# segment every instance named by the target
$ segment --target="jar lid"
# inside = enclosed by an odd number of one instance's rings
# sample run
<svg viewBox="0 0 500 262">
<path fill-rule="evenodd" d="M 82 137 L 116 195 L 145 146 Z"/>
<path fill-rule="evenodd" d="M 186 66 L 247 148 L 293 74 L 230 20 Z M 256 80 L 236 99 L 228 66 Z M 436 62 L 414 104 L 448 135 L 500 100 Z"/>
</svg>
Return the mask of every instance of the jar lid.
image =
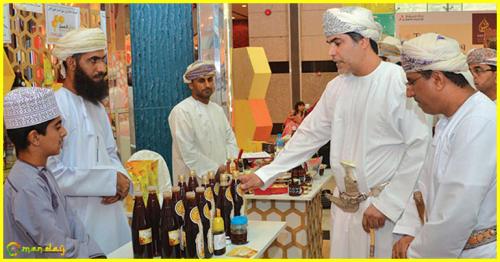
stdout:
<svg viewBox="0 0 500 262">
<path fill-rule="evenodd" d="M 245 216 L 234 216 L 231 220 L 231 224 L 236 225 L 246 225 L 248 222 L 248 218 Z"/>
</svg>

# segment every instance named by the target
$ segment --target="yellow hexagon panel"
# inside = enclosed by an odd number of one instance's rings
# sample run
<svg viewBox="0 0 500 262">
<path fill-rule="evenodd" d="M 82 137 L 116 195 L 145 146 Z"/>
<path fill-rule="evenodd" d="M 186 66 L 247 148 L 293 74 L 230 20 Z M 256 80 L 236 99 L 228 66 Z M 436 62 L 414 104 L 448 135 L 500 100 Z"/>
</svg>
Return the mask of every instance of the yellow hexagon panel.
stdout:
<svg viewBox="0 0 500 262">
<path fill-rule="evenodd" d="M 271 71 L 269 65 L 264 49 L 261 47 L 246 47 L 244 48 L 237 48 L 232 50 L 232 74 L 233 96 L 235 100 L 240 99 L 265 99 L 271 75 Z"/>
<path fill-rule="evenodd" d="M 15 78 L 15 74 L 10 63 L 5 51 L 3 53 L 3 93 L 4 97 L 10 91 Z"/>
<path fill-rule="evenodd" d="M 257 99 L 255 100 L 234 100 L 233 106 L 234 112 L 234 128 L 235 134 L 239 147 L 248 152 L 258 151 L 262 150 L 260 141 L 267 141 L 270 137 L 272 126 L 272 122 L 265 100 L 261 99 Z"/>
</svg>

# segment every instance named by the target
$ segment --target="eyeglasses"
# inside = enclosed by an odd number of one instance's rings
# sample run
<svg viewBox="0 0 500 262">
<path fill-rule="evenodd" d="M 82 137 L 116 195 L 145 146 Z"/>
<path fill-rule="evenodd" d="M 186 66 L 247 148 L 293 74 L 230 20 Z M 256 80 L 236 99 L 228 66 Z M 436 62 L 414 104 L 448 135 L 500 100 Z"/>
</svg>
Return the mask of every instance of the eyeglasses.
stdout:
<svg viewBox="0 0 500 262">
<path fill-rule="evenodd" d="M 481 74 L 488 71 L 496 71 L 492 69 L 491 68 L 487 69 L 486 69 L 479 67 L 475 67 L 469 70 L 471 71 L 471 72 L 475 74 Z"/>
<path fill-rule="evenodd" d="M 405 84 L 408 86 L 413 86 L 419 79 L 423 78 L 423 76 L 419 76 L 421 77 L 418 77 L 412 80 L 410 80 Z"/>
</svg>

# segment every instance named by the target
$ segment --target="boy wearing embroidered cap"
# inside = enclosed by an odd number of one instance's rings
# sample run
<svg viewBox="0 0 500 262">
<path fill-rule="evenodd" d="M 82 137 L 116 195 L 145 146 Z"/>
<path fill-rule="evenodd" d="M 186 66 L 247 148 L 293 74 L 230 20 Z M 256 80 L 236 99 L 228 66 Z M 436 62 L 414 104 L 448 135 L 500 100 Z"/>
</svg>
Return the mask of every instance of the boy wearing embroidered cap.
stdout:
<svg viewBox="0 0 500 262">
<path fill-rule="evenodd" d="M 43 88 L 28 88 L 22 87 L 8 93 L 4 99 L 4 123 L 9 137 L 15 146 L 18 158 L 5 182 L 4 189 L 4 244 L 4 258 L 53 257 L 78 257 L 85 258 L 102 257 L 103 253 L 93 239 L 89 237 L 82 223 L 75 215 L 58 186 L 53 174 L 46 167 L 48 156 L 59 154 L 66 131 L 62 124 L 60 114 L 53 91 Z M 43 252 L 23 252 L 24 247 L 39 249 Z"/>
<path fill-rule="evenodd" d="M 451 38 L 433 33 L 428 33 L 404 42 L 402 49 L 402 64 L 408 80 L 407 95 L 415 99 L 425 113 L 441 116 L 436 125 L 435 135 L 426 155 L 425 161 L 416 187 L 415 198 L 409 201 L 405 210 L 394 229 L 394 233 L 404 235 L 393 247 L 393 258 L 488 258 L 494 258 L 496 254 L 496 108 L 494 103 L 481 92 L 474 90 L 465 75 L 469 74 L 465 57 L 462 53 L 457 41 Z"/>
</svg>

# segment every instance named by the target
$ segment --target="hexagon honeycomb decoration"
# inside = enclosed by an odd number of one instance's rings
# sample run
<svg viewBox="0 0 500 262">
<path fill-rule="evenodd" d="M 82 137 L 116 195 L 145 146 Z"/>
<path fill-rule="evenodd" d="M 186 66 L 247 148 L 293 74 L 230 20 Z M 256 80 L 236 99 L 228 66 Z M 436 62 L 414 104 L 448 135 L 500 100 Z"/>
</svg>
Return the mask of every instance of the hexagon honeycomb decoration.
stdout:
<svg viewBox="0 0 500 262">
<path fill-rule="evenodd" d="M 261 151 L 261 145 L 262 141 L 267 141 L 270 137 L 272 126 L 272 122 L 265 99 L 271 75 L 271 71 L 263 47 L 246 47 L 244 48 L 237 48 L 232 50 L 232 56 L 233 74 L 232 78 L 233 86 L 233 95 L 234 99 L 233 106 L 233 114 L 234 124 L 235 134 L 239 147 L 246 151 Z"/>
</svg>

